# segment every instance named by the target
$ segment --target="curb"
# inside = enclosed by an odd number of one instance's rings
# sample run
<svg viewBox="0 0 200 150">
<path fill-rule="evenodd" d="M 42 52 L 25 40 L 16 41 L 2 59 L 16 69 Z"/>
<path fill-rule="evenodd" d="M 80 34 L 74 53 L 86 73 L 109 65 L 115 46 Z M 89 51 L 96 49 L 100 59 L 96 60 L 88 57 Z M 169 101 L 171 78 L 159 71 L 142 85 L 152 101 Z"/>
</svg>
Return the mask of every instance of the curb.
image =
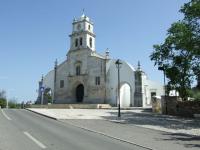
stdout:
<svg viewBox="0 0 200 150">
<path fill-rule="evenodd" d="M 57 118 L 53 117 L 40 113 L 37 112 L 29 109 L 27 108 L 24 109 L 31 112 L 32 112 L 45 117 L 55 120 L 59 120 Z"/>
<path fill-rule="evenodd" d="M 108 119 L 105 121 L 109 121 L 115 123 L 122 124 L 126 124 L 126 120 L 116 120 L 118 119 L 114 120 L 110 120 Z"/>
</svg>

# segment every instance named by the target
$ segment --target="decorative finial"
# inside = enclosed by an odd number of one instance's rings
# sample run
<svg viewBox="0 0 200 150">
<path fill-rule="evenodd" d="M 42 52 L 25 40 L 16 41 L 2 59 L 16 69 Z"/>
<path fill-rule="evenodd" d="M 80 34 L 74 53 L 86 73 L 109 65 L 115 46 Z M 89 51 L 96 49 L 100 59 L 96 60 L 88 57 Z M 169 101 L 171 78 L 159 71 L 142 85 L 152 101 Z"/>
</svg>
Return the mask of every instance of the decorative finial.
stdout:
<svg viewBox="0 0 200 150">
<path fill-rule="evenodd" d="M 105 54 L 106 52 L 106 59 L 110 58 L 109 57 L 109 49 L 107 47 Z"/>
<path fill-rule="evenodd" d="M 57 67 L 58 63 L 57 58 L 55 61 L 55 69 Z"/>
<path fill-rule="evenodd" d="M 44 76 L 43 78 L 43 73 L 42 76 L 41 80 L 43 83 Z"/>
<path fill-rule="evenodd" d="M 141 70 L 140 60 L 139 62 L 138 60 L 138 68 L 136 69 Z"/>
<path fill-rule="evenodd" d="M 58 64 L 58 60 L 56 58 L 56 61 L 54 63 L 54 68 L 56 71 Z"/>
<path fill-rule="evenodd" d="M 84 18 L 85 16 L 85 9 L 83 8 L 81 17 Z"/>
<path fill-rule="evenodd" d="M 86 19 L 85 10 L 84 8 L 82 11 L 82 13 L 81 18 Z"/>
<path fill-rule="evenodd" d="M 85 14 L 85 9 L 83 8 L 82 13 L 83 17 Z"/>
</svg>

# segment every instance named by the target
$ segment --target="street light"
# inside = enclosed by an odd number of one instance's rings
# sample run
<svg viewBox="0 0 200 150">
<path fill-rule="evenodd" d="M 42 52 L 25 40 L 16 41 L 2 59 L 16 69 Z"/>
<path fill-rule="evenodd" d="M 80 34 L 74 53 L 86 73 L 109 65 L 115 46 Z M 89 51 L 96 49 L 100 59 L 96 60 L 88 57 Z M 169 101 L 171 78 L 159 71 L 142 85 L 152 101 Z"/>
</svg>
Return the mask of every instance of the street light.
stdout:
<svg viewBox="0 0 200 150">
<path fill-rule="evenodd" d="M 117 61 L 115 63 L 118 70 L 118 117 L 120 118 L 121 117 L 120 108 L 120 69 L 122 64 L 120 60 L 121 59 L 117 59 Z"/>
<path fill-rule="evenodd" d="M 164 79 L 164 98 L 166 106 L 166 114 L 168 114 L 167 104 L 166 93 L 166 85 L 165 81 L 166 75 L 166 66 L 164 65 L 160 66 L 159 65 L 158 70 L 159 70 L 163 71 Z"/>
</svg>

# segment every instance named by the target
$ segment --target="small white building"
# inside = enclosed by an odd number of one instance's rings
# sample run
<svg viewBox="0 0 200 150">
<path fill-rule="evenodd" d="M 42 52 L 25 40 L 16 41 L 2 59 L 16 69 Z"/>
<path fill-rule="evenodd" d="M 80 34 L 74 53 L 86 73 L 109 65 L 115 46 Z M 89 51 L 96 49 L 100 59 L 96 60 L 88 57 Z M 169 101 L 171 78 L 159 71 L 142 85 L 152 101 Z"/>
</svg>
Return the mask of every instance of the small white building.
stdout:
<svg viewBox="0 0 200 150">
<path fill-rule="evenodd" d="M 49 72 L 39 83 L 39 89 L 43 86 L 45 87 L 45 93 L 50 92 L 52 96 L 52 103 L 96 103 L 107 103 L 115 106 L 117 105 L 118 87 L 118 70 L 116 66 L 116 60 L 112 59 L 109 55 L 109 51 L 106 51 L 105 55 L 98 54 L 95 48 L 95 38 L 94 27 L 92 22 L 87 16 L 83 14 L 80 18 L 73 20 L 72 27 L 72 33 L 69 35 L 70 39 L 70 46 L 69 50 L 67 54 L 67 59 L 63 62 L 58 65 L 56 60 L 54 69 Z M 164 91 L 163 86 L 148 79 L 145 73 L 141 69 L 139 63 L 137 69 L 134 69 L 134 67 L 125 61 L 121 61 L 120 70 L 120 102 L 122 107 L 128 107 L 132 106 L 139 107 L 145 107 L 151 105 L 151 97 L 156 95 L 159 96 L 163 95 Z M 38 96 L 37 103 L 40 103 L 41 99 L 41 90 L 39 90 Z M 45 104 L 48 102 L 44 100 Z"/>
</svg>

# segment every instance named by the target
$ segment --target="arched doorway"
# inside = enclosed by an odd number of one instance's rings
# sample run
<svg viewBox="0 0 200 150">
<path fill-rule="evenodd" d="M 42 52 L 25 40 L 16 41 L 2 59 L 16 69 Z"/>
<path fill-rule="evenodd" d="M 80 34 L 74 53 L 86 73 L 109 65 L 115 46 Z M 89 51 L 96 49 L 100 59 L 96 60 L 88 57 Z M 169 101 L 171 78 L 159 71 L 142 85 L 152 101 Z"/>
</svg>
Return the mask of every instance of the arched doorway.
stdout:
<svg viewBox="0 0 200 150">
<path fill-rule="evenodd" d="M 76 101 L 79 102 L 83 102 L 84 94 L 84 88 L 83 84 L 79 84 L 76 88 Z"/>
<path fill-rule="evenodd" d="M 121 85 L 120 90 L 120 103 L 122 107 L 130 107 L 131 101 L 131 89 L 129 84 L 125 83 Z"/>
</svg>

